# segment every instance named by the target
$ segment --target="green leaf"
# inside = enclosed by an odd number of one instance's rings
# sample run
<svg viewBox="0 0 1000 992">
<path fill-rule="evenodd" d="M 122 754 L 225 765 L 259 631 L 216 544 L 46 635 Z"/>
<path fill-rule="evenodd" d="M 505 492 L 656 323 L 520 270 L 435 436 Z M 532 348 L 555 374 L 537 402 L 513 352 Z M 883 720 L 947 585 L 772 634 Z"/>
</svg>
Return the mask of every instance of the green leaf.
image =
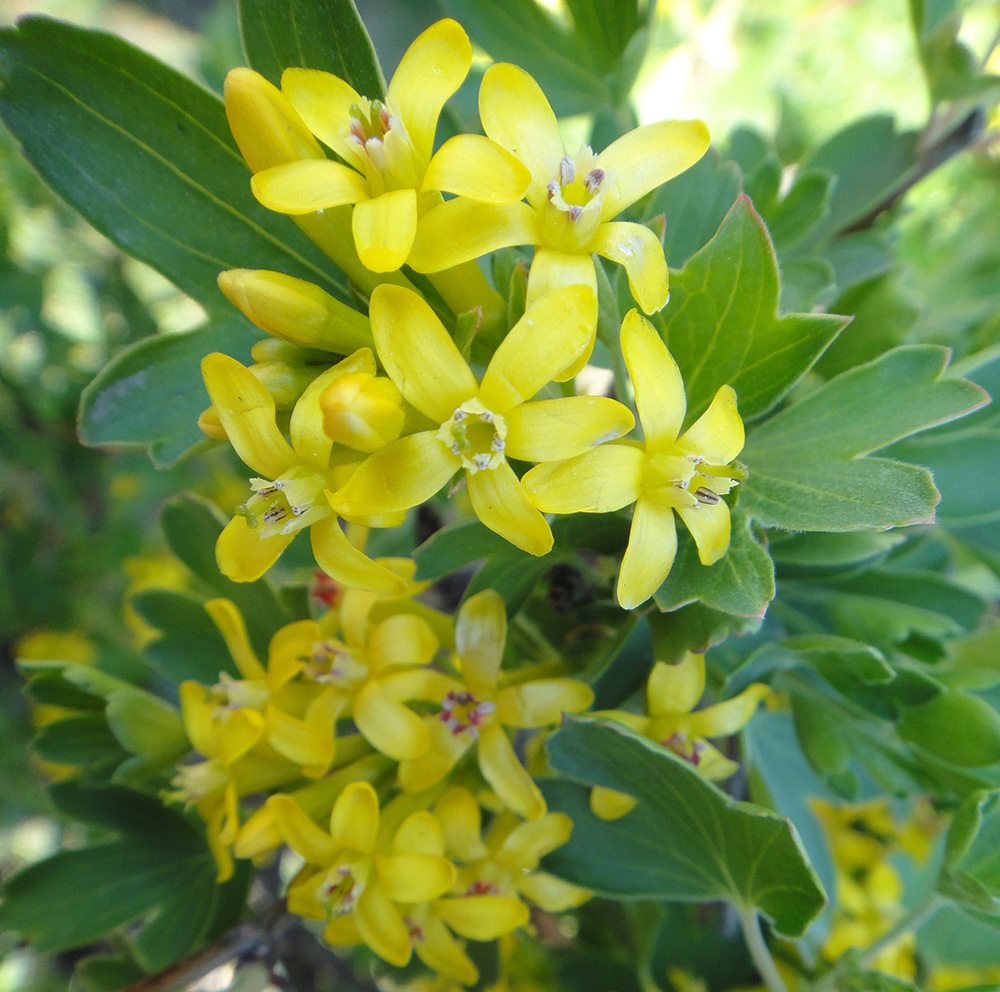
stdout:
<svg viewBox="0 0 1000 992">
<path fill-rule="evenodd" d="M 758 618 L 763 616 L 775 592 L 773 562 L 753 532 L 750 519 L 737 511 L 732 514 L 732 529 L 729 549 L 720 560 L 709 566 L 702 565 L 694 542 L 689 535 L 682 535 L 674 564 L 665 581 L 653 596 L 660 610 L 668 611 L 699 601 L 712 609 L 742 617 Z"/>
<path fill-rule="evenodd" d="M 658 642 L 663 650 L 658 655 L 659 660 L 670 662 L 679 660 L 686 652 L 703 653 L 710 647 L 721 643 L 728 637 L 736 637 L 757 631 L 762 622 L 758 617 L 747 618 L 712 609 L 699 601 L 667 613 L 649 615 L 650 623 L 655 622 L 661 634 Z"/>
<path fill-rule="evenodd" d="M 627 49 L 629 43 L 640 26 L 637 0 L 566 0 L 566 6 L 572 18 L 575 34 L 588 51 L 591 61 L 599 71 L 609 72 Z"/>
<path fill-rule="evenodd" d="M 671 269 L 680 268 L 697 252 L 710 242 L 732 208 L 742 189 L 742 179 L 738 168 L 731 162 L 723 162 L 716 148 L 711 148 L 696 164 L 660 187 L 652 196 L 643 212 L 643 219 L 648 220 L 663 214 L 666 221 L 664 248 L 667 263 Z"/>
<path fill-rule="evenodd" d="M 832 568 L 864 562 L 887 553 L 907 539 L 905 533 L 891 531 L 828 533 L 817 532 L 800 534 L 776 532 L 769 535 L 768 550 L 776 564 L 809 567 Z"/>
<path fill-rule="evenodd" d="M 948 690 L 919 705 L 904 707 L 897 731 L 903 739 L 919 746 L 940 758 L 961 767 L 980 767 L 1000 762 L 1000 715 L 983 699 L 962 691 Z M 997 891 L 1000 895 L 1000 861 L 998 861 Z"/>
<path fill-rule="evenodd" d="M 791 530 L 838 531 L 896 526 L 931 521 L 938 496 L 929 471 L 883 458 L 861 457 L 908 435 L 966 414 L 986 402 L 985 392 L 972 383 L 943 376 L 948 350 L 931 345 L 899 347 L 870 363 L 841 374 L 803 400 L 784 409 L 751 432 L 741 456 L 749 468 L 749 477 L 739 488 L 739 507 L 763 523 Z"/>
<path fill-rule="evenodd" d="M 568 32 L 540 5 L 531 0 L 444 0 L 444 8 L 463 25 L 473 40 L 496 60 L 514 62 L 528 71 L 540 85 L 558 117 L 594 112 L 610 102 L 610 94 L 602 79 L 604 72 L 593 64 L 589 51 L 574 34 Z"/>
<path fill-rule="evenodd" d="M 194 448 L 207 443 L 207 438 L 198 426 L 198 415 L 211 405 L 201 377 L 200 363 L 205 356 L 216 350 L 249 364 L 250 346 L 261 336 L 239 314 L 214 319 L 205 327 L 185 334 L 156 336 L 135 343 L 118 354 L 82 392 L 78 435 L 87 446 L 130 444 L 147 446 L 153 463 L 159 468 L 170 468 Z"/>
<path fill-rule="evenodd" d="M 416 579 L 421 580 L 434 579 L 442 577 L 511 547 L 508 542 L 476 520 L 472 520 L 444 528 L 431 535 L 414 553 L 417 566 Z"/>
<path fill-rule="evenodd" d="M 129 254 L 148 263 L 212 311 L 231 312 L 215 281 L 220 270 L 249 266 L 272 269 L 314 281 L 343 300 L 349 300 L 345 279 L 289 220 L 260 206 L 250 192 L 249 173 L 229 132 L 222 101 L 207 90 L 115 36 L 40 17 L 28 17 L 0 36 L 0 115 L 47 183 L 102 233 Z"/>
<path fill-rule="evenodd" d="M 669 349 L 683 373 L 688 403 L 688 423 L 696 419 L 708 406 L 719 388 L 728 383 L 737 391 L 740 414 L 746 421 L 769 411 L 811 367 L 848 320 L 828 314 L 778 315 L 779 277 L 776 257 L 766 227 L 746 196 L 739 197 L 716 236 L 671 278 L 671 299 L 656 319 Z"/>
<path fill-rule="evenodd" d="M 349 82 L 359 94 L 373 100 L 384 97 L 385 83 L 373 46 L 353 0 L 239 0 L 239 13 L 242 38 L 249 65 L 278 86 L 285 67 L 303 67 L 329 72 Z"/>
<path fill-rule="evenodd" d="M 161 636 L 144 646 L 144 653 L 161 673 L 177 686 L 186 679 L 193 679 L 207 685 L 215 684 L 221 671 L 239 679 L 239 673 L 222 636 L 204 608 L 202 601 L 171 590 L 145 589 L 131 598 L 131 605 L 147 623 L 161 631 Z"/>
<path fill-rule="evenodd" d="M 278 628 L 288 622 L 288 618 L 271 588 L 264 579 L 246 583 L 237 583 L 222 575 L 216 562 L 215 545 L 223 527 L 212 504 L 190 493 L 180 495 L 165 503 L 161 515 L 161 525 L 170 548 L 179 559 L 218 596 L 232 600 L 243 616 L 252 643 L 260 658 L 266 658 L 270 638 Z M 220 668 L 225 667 L 220 658 Z"/>
<path fill-rule="evenodd" d="M 960 808 L 957 830 L 961 835 L 949 839 L 948 851 L 949 859 L 943 871 L 939 888 L 947 895 L 966 907 L 996 919 L 1000 924 L 1000 792 L 987 795 L 975 794 L 964 802 L 975 804 L 974 814 L 967 804 Z M 973 838 L 968 836 L 973 828 L 977 828 Z"/>
<path fill-rule="evenodd" d="M 140 980 L 144 973 L 130 958 L 105 955 L 94 955 L 83 959 L 77 964 L 69 992 L 116 992 Z"/>
<path fill-rule="evenodd" d="M 624 818 L 607 823 L 590 812 L 587 787 L 566 782 L 546 781 L 544 790 L 550 809 L 569 813 L 575 826 L 570 840 L 545 860 L 546 868 L 567 879 L 616 898 L 704 901 L 729 900 L 741 913 L 757 908 L 769 916 L 780 933 L 798 937 L 824 906 L 825 896 L 789 822 L 762 808 L 735 801 L 702 778 L 690 764 L 611 720 L 569 718 L 548 741 L 549 761 L 555 769 L 588 786 L 599 785 L 628 793 L 638 799 L 638 806 Z"/>
<path fill-rule="evenodd" d="M 100 767 L 115 765 L 122 761 L 127 755 L 108 726 L 103 714 L 92 714 L 88 713 L 61 718 L 45 725 L 39 730 L 32 742 L 32 747 L 43 760 L 64 764 Z"/>
</svg>

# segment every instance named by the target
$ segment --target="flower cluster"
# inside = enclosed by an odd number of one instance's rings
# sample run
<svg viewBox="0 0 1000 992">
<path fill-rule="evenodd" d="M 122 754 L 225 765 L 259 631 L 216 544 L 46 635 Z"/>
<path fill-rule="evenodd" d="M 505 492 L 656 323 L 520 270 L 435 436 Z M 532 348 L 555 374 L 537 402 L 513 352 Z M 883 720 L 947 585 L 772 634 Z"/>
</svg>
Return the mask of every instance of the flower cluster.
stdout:
<svg viewBox="0 0 1000 992">
<path fill-rule="evenodd" d="M 648 601 L 669 572 L 676 549 L 675 510 L 692 534 L 705 565 L 720 559 L 730 542 L 727 495 L 739 480 L 743 429 L 733 390 L 724 385 L 707 411 L 685 430 L 685 384 L 666 346 L 646 317 L 667 304 L 668 274 L 662 244 L 651 228 L 617 217 L 652 190 L 698 160 L 709 143 L 700 121 L 669 121 L 635 129 L 601 152 L 564 149 L 555 116 L 535 80 L 514 65 L 494 64 L 483 76 L 478 102 L 485 135 L 459 134 L 433 150 L 439 113 L 469 72 L 473 51 L 460 25 L 443 19 L 414 41 L 382 97 L 368 98 L 328 72 L 288 68 L 278 88 L 250 69 L 231 72 L 225 87 L 227 116 L 261 204 L 291 217 L 336 263 L 368 306 L 365 315 L 309 283 L 278 272 L 233 269 L 219 275 L 221 292 L 269 337 L 254 347 L 251 367 L 218 353 L 201 365 L 211 404 L 199 421 L 206 434 L 230 444 L 251 471 L 248 494 L 216 543 L 220 570 L 238 583 L 258 580 L 300 531 L 308 530 L 318 573 L 311 616 L 275 631 L 265 657 L 256 653 L 239 610 L 226 598 L 206 604 L 234 662 L 213 687 L 187 681 L 181 688 L 182 720 L 197 758 L 178 767 L 171 797 L 195 806 L 206 822 L 222 881 L 233 871 L 233 858 L 261 857 L 287 844 L 304 865 L 288 887 L 289 909 L 323 924 L 323 939 L 335 946 L 365 945 L 394 966 L 415 955 L 438 974 L 469 985 L 479 978 L 462 940 L 492 940 L 528 924 L 531 905 L 555 913 L 581 904 L 590 893 L 542 871 L 539 860 L 570 838 L 572 822 L 551 811 L 520 753 L 527 737 L 591 706 L 595 694 L 561 658 L 541 666 L 508 643 L 507 604 L 490 588 L 467 597 L 453 618 L 423 603 L 413 560 L 372 558 L 364 551 L 369 529 L 398 527 L 409 511 L 441 493 L 466 490 L 471 511 L 490 530 L 532 556 L 546 555 L 555 541 L 547 514 L 618 511 L 636 505 L 616 591 L 622 608 Z M 732 734 L 746 722 L 765 689 L 755 685 L 733 700 L 691 714 L 704 689 L 704 661 L 694 654 L 677 666 L 656 664 L 648 683 L 648 715 L 608 713 L 683 756 L 713 779 L 734 767 L 703 738 Z M 630 382 L 622 376 L 619 396 L 577 394 L 572 381 L 592 357 L 598 321 L 597 255 L 622 266 L 637 305 L 624 320 L 620 344 Z M 534 247 L 519 300 L 502 298 L 476 263 L 487 252 L 514 245 Z M 594 809 L 604 817 L 625 815 L 633 800 L 595 789 Z M 265 797 L 248 817 L 244 798 Z"/>
</svg>

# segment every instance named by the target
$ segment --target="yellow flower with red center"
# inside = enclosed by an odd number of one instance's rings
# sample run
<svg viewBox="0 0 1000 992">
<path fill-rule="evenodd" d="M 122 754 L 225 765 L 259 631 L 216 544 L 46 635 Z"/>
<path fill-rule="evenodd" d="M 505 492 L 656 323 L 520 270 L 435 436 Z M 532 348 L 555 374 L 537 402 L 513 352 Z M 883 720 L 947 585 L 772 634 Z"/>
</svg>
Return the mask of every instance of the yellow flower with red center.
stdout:
<svg viewBox="0 0 1000 992">
<path fill-rule="evenodd" d="M 406 586 L 397 575 L 370 560 L 348 540 L 327 500 L 326 491 L 341 486 L 362 456 L 340 445 L 336 446 L 326 434 L 320 400 L 324 390 L 340 376 L 355 372 L 375 373 L 374 359 L 369 349 L 361 349 L 317 377 L 299 398 L 290 417 L 290 444 L 277 426 L 274 400 L 262 383 L 238 361 L 217 352 L 206 357 L 201 364 L 205 384 L 227 438 L 245 463 L 261 476 L 250 480 L 251 495 L 217 539 L 216 554 L 221 571 L 235 581 L 254 581 L 269 569 L 299 531 L 309 528 L 315 560 L 329 575 L 346 584 L 400 594 Z"/>
<path fill-rule="evenodd" d="M 629 541 L 619 574 L 617 597 L 623 608 L 632 609 L 652 596 L 670 571 L 678 547 L 674 514 L 678 513 L 695 540 L 701 562 L 709 566 L 725 554 L 730 540 L 730 513 L 723 497 L 737 484 L 740 471 L 730 464 L 742 449 L 745 435 L 732 387 L 721 386 L 708 409 L 684 434 L 680 434 L 687 408 L 684 385 L 679 368 L 652 325 L 634 309 L 624 319 L 621 331 L 622 352 L 635 390 L 636 404 L 645 438 L 643 444 L 627 441 L 610 444 L 563 462 L 536 466 L 523 476 L 523 485 L 540 511 L 553 513 L 612 512 L 635 502 Z"/>
<path fill-rule="evenodd" d="M 707 778 L 714 780 L 728 778 L 739 766 L 721 754 L 707 739 L 732 735 L 749 721 L 761 700 L 771 692 L 766 685 L 755 682 L 734 698 L 696 710 L 705 688 L 704 655 L 689 653 L 677 664 L 656 663 L 646 683 L 646 715 L 614 710 L 597 714 L 618 720 L 644 736 L 659 743 L 690 762 Z M 625 794 L 599 786 L 591 792 L 591 807 L 598 816 L 610 820 L 623 816 L 635 806 L 635 800 Z"/>
<path fill-rule="evenodd" d="M 329 501 L 336 512 L 388 514 L 404 510 L 431 498 L 457 471 L 464 471 L 474 512 L 485 525 L 524 550 L 540 556 L 550 549 L 553 539 L 548 523 L 531 503 L 507 458 L 544 462 L 579 454 L 630 430 L 635 420 L 624 405 L 604 397 L 578 396 L 532 401 L 532 397 L 587 346 L 590 335 L 588 314 L 593 301 L 591 291 L 579 286 L 560 289 L 532 304 L 496 350 L 480 383 L 428 303 L 412 292 L 386 285 L 373 291 L 370 318 L 380 360 L 407 402 L 439 426 L 400 438 L 372 454 Z"/>
<path fill-rule="evenodd" d="M 417 793 L 442 781 L 469 750 L 475 747 L 481 772 L 491 787 L 509 808 L 530 820 L 544 815 L 546 808 L 541 793 L 515 753 L 504 728 L 533 729 L 557 724 L 564 712 L 580 713 L 593 702 L 593 692 L 585 683 L 569 678 L 533 679 L 506 686 L 500 685 L 500 667 L 506 641 L 506 617 L 503 599 L 490 589 L 470 597 L 458 612 L 455 631 L 458 679 L 438 673 L 427 673 L 419 698 L 429 699 L 436 688 L 441 711 L 423 719 L 431 744 L 422 755 L 399 762 L 399 781 L 404 789 Z M 401 675 L 398 689 L 415 693 L 418 689 L 407 686 L 412 677 Z"/>
</svg>

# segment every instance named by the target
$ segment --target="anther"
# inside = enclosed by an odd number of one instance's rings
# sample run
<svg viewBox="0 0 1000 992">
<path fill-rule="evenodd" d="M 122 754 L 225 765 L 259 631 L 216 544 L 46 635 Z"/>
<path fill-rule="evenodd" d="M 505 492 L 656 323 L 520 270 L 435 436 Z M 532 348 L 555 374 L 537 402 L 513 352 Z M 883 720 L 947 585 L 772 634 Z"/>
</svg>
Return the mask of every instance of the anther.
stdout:
<svg viewBox="0 0 1000 992">
<path fill-rule="evenodd" d="M 708 505 L 714 505 L 721 502 L 721 497 L 712 490 L 705 486 L 701 486 L 696 490 L 694 494 L 700 503 Z"/>
<path fill-rule="evenodd" d="M 584 180 L 585 189 L 593 196 L 598 190 L 605 177 L 605 170 L 596 168 L 588 172 Z"/>
<path fill-rule="evenodd" d="M 574 181 L 576 177 L 577 170 L 575 161 L 568 156 L 564 156 L 560 161 L 559 170 L 559 179 L 562 186 L 566 186 Z"/>
</svg>

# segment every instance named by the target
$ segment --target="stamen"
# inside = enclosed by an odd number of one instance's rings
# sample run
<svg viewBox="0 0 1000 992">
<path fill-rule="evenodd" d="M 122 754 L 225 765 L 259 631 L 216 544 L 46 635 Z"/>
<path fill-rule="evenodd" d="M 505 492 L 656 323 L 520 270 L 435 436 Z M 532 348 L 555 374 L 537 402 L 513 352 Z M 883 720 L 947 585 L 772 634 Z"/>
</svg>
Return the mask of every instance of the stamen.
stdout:
<svg viewBox="0 0 1000 992">
<path fill-rule="evenodd" d="M 275 523 L 286 518 L 287 514 L 286 510 L 280 506 L 270 506 L 262 515 L 263 522 L 267 524 Z"/>
<path fill-rule="evenodd" d="M 576 221 L 580 216 L 583 211 L 582 207 L 578 205 L 570 205 L 568 211 L 572 221 Z"/>
<path fill-rule="evenodd" d="M 557 181 L 553 180 L 547 184 L 547 195 L 550 202 L 554 197 L 560 193 L 560 187 Z"/>
<path fill-rule="evenodd" d="M 584 180 L 584 184 L 585 188 L 592 196 L 596 194 L 605 177 L 605 171 L 600 168 L 596 168 L 588 172 Z"/>
<path fill-rule="evenodd" d="M 721 497 L 712 490 L 705 486 L 700 486 L 694 494 L 700 503 L 708 505 L 715 505 L 721 502 Z"/>
<path fill-rule="evenodd" d="M 574 181 L 577 173 L 577 169 L 575 161 L 570 156 L 565 156 L 560 160 L 559 171 L 559 179 L 562 186 L 568 185 Z"/>
</svg>

